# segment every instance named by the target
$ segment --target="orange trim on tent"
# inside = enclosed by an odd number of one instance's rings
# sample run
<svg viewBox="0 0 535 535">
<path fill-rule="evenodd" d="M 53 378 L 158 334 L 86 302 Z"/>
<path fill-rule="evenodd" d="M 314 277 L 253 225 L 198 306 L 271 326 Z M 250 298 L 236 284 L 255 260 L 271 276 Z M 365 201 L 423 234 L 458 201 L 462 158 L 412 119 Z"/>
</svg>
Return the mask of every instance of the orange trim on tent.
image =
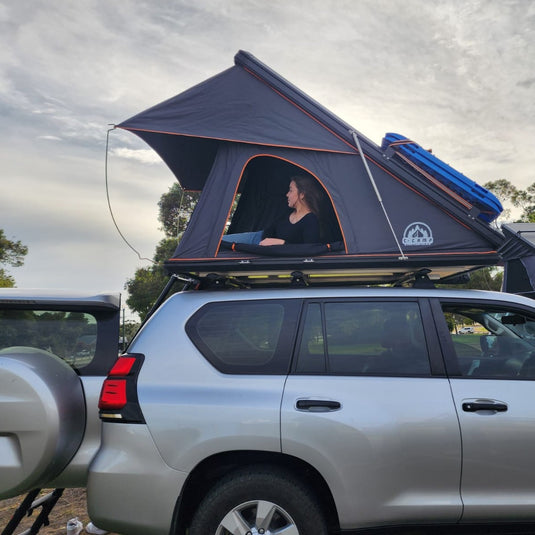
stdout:
<svg viewBox="0 0 535 535">
<path fill-rule="evenodd" d="M 423 169 L 410 160 L 408 157 L 400 153 L 395 153 L 399 156 L 407 163 L 416 170 L 424 176 L 436 186 L 441 189 L 467 208 L 472 209 L 474 205 L 471 204 L 452 190 Z"/>
<path fill-rule="evenodd" d="M 278 147 L 283 148 L 303 150 L 310 150 L 314 151 L 353 155 L 355 152 L 330 149 L 308 147 L 269 143 L 257 141 L 249 141 L 237 139 L 231 139 L 218 137 L 193 134 L 181 133 L 147 129 L 128 127 L 116 126 L 114 127 L 129 131 L 133 131 L 171 135 L 205 139 L 211 139 L 219 141 L 225 141 L 237 143 L 241 143 L 255 145 Z"/>
<path fill-rule="evenodd" d="M 490 250 L 488 251 L 435 252 L 425 253 L 406 253 L 407 258 L 415 257 L 438 256 L 444 256 L 489 255 L 497 255 L 497 250 Z M 212 257 L 192 258 L 183 259 L 181 258 L 172 258 L 167 261 L 170 262 L 189 262 L 194 261 L 217 262 L 224 260 L 232 261 L 233 260 L 248 260 L 252 259 L 257 260 L 260 256 L 242 256 L 238 257 L 234 256 L 233 257 L 221 258 Z M 396 253 L 383 253 L 351 254 L 345 254 L 340 258 L 371 258 L 375 257 L 386 258 L 399 258 L 399 252 Z M 336 258 L 336 256 L 316 255 L 313 258 Z M 400 264 L 402 267 L 403 263 Z"/>
</svg>

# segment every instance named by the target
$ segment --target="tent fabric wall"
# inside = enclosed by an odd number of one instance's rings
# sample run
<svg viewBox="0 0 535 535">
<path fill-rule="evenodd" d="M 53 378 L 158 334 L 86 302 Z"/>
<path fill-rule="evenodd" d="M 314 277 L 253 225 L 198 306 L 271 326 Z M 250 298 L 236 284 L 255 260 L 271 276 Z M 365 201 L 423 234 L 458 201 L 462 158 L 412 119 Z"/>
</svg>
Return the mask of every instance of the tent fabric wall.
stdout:
<svg viewBox="0 0 535 535">
<path fill-rule="evenodd" d="M 535 297 L 535 223 L 511 223 L 502 225 L 503 231 L 506 239 L 498 251 L 504 262 L 504 268 L 503 291 L 513 293 L 518 293 Z"/>
<path fill-rule="evenodd" d="M 309 173 L 317 179 L 329 200 L 329 218 L 330 235 L 339 239 L 343 253 L 317 252 L 322 256 L 344 257 L 355 265 L 364 259 L 397 262 L 402 254 L 415 258 L 424 266 L 426 262 L 495 263 L 499 260 L 496 250 L 503 240 L 501 233 L 473 217 L 465 205 L 461 205 L 443 189 L 439 189 L 395 157 L 389 158 L 380 147 L 358 133 L 362 155 L 355 146 L 353 129 L 249 54 L 239 51 L 232 67 L 198 85 L 123 122 L 117 127 L 132 131 L 146 141 L 164 160 L 185 189 L 202 190 L 199 201 L 180 243 L 168 266 L 172 270 L 197 270 L 201 262 L 224 270 L 235 261 L 239 263 L 244 258 L 268 269 L 274 262 L 262 260 L 261 250 L 241 254 L 221 248 L 221 238 L 230 222 L 230 231 L 260 230 L 252 227 L 267 225 L 268 218 L 285 210 L 284 190 L 288 186 L 290 169 Z M 362 159 L 367 161 L 390 221 L 384 214 Z M 247 186 L 248 177 L 256 172 L 263 183 L 255 189 Z M 243 193 L 232 221 L 228 220 L 237 193 Z M 267 166 L 262 175 L 258 168 L 259 164 Z M 227 259 L 228 263 L 218 263 L 217 259 Z M 295 254 L 298 258 L 302 253 L 297 247 Z"/>
<path fill-rule="evenodd" d="M 292 163 L 317 178 L 329 193 L 343 232 L 343 239 L 346 252 L 350 254 L 398 254 L 395 241 L 361 161 L 358 157 L 340 154 L 319 153 L 308 151 L 227 143 L 221 145 L 198 204 L 174 258 L 215 258 L 219 250 L 220 242 L 231 206 L 247 166 L 256 158 L 271 158 Z M 427 252 L 432 244 L 433 253 L 448 253 L 465 251 L 478 252 L 489 250 L 489 243 L 467 226 L 393 176 L 376 165 L 372 171 L 398 239 L 405 253 Z M 430 230 L 429 240 L 406 240 L 403 245 L 404 233 L 410 225 L 419 222 Z M 238 227 L 233 231 L 261 230 L 257 224 L 256 228 Z M 281 195 L 281 202 L 285 202 L 285 196 Z M 262 203 L 268 204 L 264 196 Z M 340 176 L 346 177 L 342 182 Z"/>
</svg>

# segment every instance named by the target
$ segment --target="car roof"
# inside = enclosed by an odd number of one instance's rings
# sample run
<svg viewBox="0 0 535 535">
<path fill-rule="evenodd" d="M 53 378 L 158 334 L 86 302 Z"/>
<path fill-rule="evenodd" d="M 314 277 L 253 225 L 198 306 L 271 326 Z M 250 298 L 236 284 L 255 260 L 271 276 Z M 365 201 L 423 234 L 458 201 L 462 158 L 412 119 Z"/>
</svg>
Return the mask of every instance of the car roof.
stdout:
<svg viewBox="0 0 535 535">
<path fill-rule="evenodd" d="M 100 308 L 119 310 L 121 301 L 120 297 L 120 293 L 113 292 L 99 293 L 86 292 L 73 290 L 43 289 L 0 288 L 0 305 L 41 306 L 54 306 Z"/>
<path fill-rule="evenodd" d="M 349 297 L 372 298 L 426 298 L 484 300 L 497 301 L 505 303 L 522 305 L 535 308 L 535 301 L 526 297 L 508 293 L 479 290 L 445 289 L 390 288 L 378 287 L 365 288 L 359 287 L 312 287 L 287 287 L 283 288 L 208 290 L 199 291 L 195 290 L 180 292 L 168 298 L 174 298 L 199 302 L 263 299 L 308 298 L 342 298 Z"/>
</svg>

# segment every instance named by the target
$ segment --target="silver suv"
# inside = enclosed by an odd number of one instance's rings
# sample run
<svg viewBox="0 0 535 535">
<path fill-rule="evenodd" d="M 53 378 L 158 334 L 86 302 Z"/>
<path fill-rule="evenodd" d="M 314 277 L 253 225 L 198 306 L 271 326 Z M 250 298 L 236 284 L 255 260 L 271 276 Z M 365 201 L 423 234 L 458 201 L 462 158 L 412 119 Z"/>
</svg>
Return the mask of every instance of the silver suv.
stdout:
<svg viewBox="0 0 535 535">
<path fill-rule="evenodd" d="M 141 329 L 126 353 L 117 360 L 103 383 L 99 403 L 103 434 L 88 471 L 88 501 L 90 517 L 97 526 L 114 532 L 137 534 L 239 535 L 280 533 L 321 535 L 346 530 L 422 525 L 435 527 L 535 521 L 535 473 L 532 460 L 535 437 L 535 303 L 528 299 L 501 293 L 444 290 L 321 288 L 186 291 L 172 295 Z M 22 425 L 12 430 L 4 423 L 10 401 L 0 397 L 0 440 L 15 461 Z M 8 361 L 19 362 L 22 356 L 11 348 L 0 351 L 0 382 Z M 70 463 L 63 461 L 58 480 L 75 484 Z M 458 335 L 456 325 L 474 325 L 474 335 Z M 0 478 L 5 492 L 4 467 L 0 467 Z M 29 417 L 19 406 L 19 420 Z M 53 357 L 39 354 L 43 364 Z M 84 392 L 87 378 L 79 375 Z M 30 485 L 18 483 L 17 492 Z M 88 399 L 88 411 L 97 410 Z M 97 336 L 96 345 L 106 343 Z"/>
</svg>

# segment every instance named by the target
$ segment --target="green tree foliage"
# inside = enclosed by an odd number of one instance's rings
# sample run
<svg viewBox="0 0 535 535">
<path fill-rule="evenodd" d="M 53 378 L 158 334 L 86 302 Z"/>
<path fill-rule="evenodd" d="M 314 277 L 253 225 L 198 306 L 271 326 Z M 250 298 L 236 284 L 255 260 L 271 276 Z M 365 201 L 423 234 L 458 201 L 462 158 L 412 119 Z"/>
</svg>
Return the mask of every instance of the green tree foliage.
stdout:
<svg viewBox="0 0 535 535">
<path fill-rule="evenodd" d="M 190 192 L 183 190 L 177 182 L 170 187 L 168 192 L 162 195 L 158 203 L 159 209 L 159 220 L 162 225 L 161 229 L 167 237 L 171 237 L 180 238 L 185 230 L 192 212 L 198 200 L 199 196 L 199 192 Z"/>
<path fill-rule="evenodd" d="M 516 222 L 535 222 L 535 182 L 524 190 L 520 190 L 505 178 L 485 183 L 483 187 L 495 194 L 505 207 L 509 205 L 522 211 Z M 502 286 L 503 278 L 503 272 L 500 268 L 488 267 L 476 271 L 471 273 L 470 281 L 465 284 L 457 286 L 461 288 L 491 290 L 500 291 Z M 500 218 L 502 220 L 509 220 L 511 210 L 506 207 Z"/>
<path fill-rule="evenodd" d="M 126 301 L 127 305 L 143 319 L 147 314 L 167 282 L 168 278 L 162 264 L 172 256 L 185 229 L 200 194 L 196 192 L 185 192 L 176 182 L 168 191 L 162 195 L 158 204 L 159 208 L 159 214 L 158 218 L 166 237 L 160 241 L 156 248 L 153 260 L 153 266 L 137 269 L 133 278 L 127 280 L 125 287 L 129 295 Z"/>
<path fill-rule="evenodd" d="M 0 347 L 21 346 L 32 347 L 48 351 L 66 360 L 70 361 L 75 359 L 80 363 L 82 359 L 90 360 L 94 354 L 96 338 L 96 322 L 93 316 L 89 314 L 72 312 L 7 309 L 0 311 Z"/>
<path fill-rule="evenodd" d="M 467 289 L 477 289 L 495 291 L 500 291 L 503 280 L 503 271 L 501 268 L 487 267 L 475 271 L 470 274 L 470 281 L 460 287 Z"/>
<path fill-rule="evenodd" d="M 24 257 L 28 253 L 28 248 L 19 241 L 12 241 L 7 238 L 4 231 L 0 228 L 0 287 L 12 287 L 16 284 L 14 278 L 8 274 L 3 265 L 8 265 L 14 267 L 19 267 L 23 265 Z"/>
<path fill-rule="evenodd" d="M 127 346 L 132 340 L 137 332 L 140 326 L 140 322 L 131 320 L 127 320 L 121 323 L 121 336 L 125 343 L 119 345 L 120 351 L 125 351 Z"/>
<path fill-rule="evenodd" d="M 519 189 L 506 179 L 499 179 L 499 180 L 487 182 L 483 187 L 494 193 L 504 205 L 510 203 L 512 206 L 521 210 L 521 215 L 515 222 L 535 222 L 535 182 L 523 190 Z M 501 219 L 508 218 L 511 210 L 505 209 Z"/>
</svg>

